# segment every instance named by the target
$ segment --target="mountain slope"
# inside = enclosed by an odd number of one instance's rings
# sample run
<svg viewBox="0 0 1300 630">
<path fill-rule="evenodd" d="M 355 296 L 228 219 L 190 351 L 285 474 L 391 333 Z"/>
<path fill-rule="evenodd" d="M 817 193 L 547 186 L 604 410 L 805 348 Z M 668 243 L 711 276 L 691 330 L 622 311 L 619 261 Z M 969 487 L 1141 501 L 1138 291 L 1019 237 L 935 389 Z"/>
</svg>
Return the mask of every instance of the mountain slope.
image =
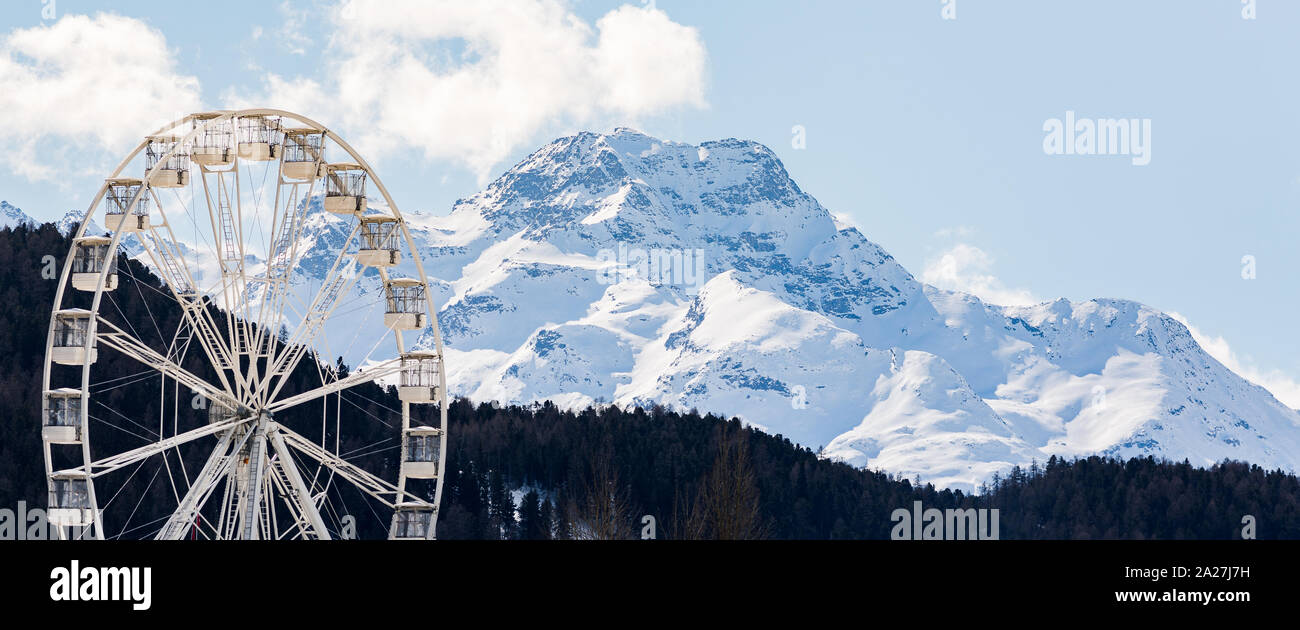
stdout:
<svg viewBox="0 0 1300 630">
<path fill-rule="evenodd" d="M 6 201 L 0 201 L 0 229 L 9 228 L 13 228 L 24 225 L 30 228 L 36 228 L 39 224 L 20 209 L 11 205 Z"/>
</svg>

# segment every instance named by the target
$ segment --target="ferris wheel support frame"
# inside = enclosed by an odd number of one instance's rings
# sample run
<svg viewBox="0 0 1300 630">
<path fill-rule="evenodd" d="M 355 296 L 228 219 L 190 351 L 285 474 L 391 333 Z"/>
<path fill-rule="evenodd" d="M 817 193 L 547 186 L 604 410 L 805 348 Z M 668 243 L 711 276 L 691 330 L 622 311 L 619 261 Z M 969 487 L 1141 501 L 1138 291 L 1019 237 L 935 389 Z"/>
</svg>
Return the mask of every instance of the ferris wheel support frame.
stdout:
<svg viewBox="0 0 1300 630">
<path fill-rule="evenodd" d="M 112 183 L 160 135 L 189 123 L 193 127 L 170 145 L 148 170 L 123 213 L 129 217 L 149 197 L 161 220 L 136 233 L 138 242 L 182 310 L 182 320 L 171 342 L 174 349 L 185 326 L 202 351 L 221 384 L 214 385 L 181 367 L 179 356 L 164 356 L 100 315 L 101 299 L 126 229 L 114 229 L 96 284 L 82 342 L 79 433 L 82 466 L 54 471 L 50 441 L 42 439 L 48 492 L 55 497 L 55 474 L 83 474 L 91 513 L 88 525 L 93 539 L 105 539 L 102 511 L 93 479 L 163 453 L 203 437 L 216 435 L 217 444 L 156 537 L 178 539 L 194 526 L 202 508 L 225 478 L 227 499 L 235 498 L 236 504 L 223 503 L 220 527 L 235 528 L 236 520 L 226 521 L 228 508 L 237 508 L 240 538 L 274 537 L 275 512 L 263 500 L 263 493 L 278 490 L 295 522 L 291 527 L 306 537 L 331 538 L 314 497 L 294 462 L 293 450 L 304 455 L 392 509 L 412 501 L 432 508 L 427 537 L 433 539 L 445 473 L 448 410 L 444 350 L 433 299 L 416 244 L 392 196 L 369 164 L 339 135 L 309 118 L 283 110 L 262 108 L 190 114 L 152 133 L 122 160 L 94 196 L 72 240 L 73 250 L 64 262 L 49 324 L 42 384 L 42 423 L 48 410 L 55 336 L 78 245 Z M 419 279 L 425 285 L 424 301 L 437 359 L 437 400 L 439 408 L 437 481 L 431 503 L 409 496 L 405 466 L 411 402 L 402 400 L 401 456 L 397 484 L 391 484 L 275 422 L 269 415 L 400 371 L 402 361 L 391 358 L 344 378 L 332 377 L 320 387 L 283 399 L 276 398 L 339 302 L 330 299 L 345 295 L 356 281 L 355 259 L 345 266 L 355 274 L 343 280 L 342 290 L 322 301 L 328 283 L 323 283 L 293 337 L 277 346 L 276 331 L 283 327 L 291 277 L 298 263 L 297 238 L 318 178 L 335 176 L 329 171 L 304 181 L 287 182 L 284 176 L 285 135 L 281 135 L 265 284 L 257 318 L 250 317 L 244 213 L 240 168 L 243 157 L 231 158 L 229 169 L 213 169 L 197 163 L 185 167 L 199 173 L 214 239 L 221 238 L 219 261 L 227 333 L 221 336 L 207 299 L 178 247 L 180 243 L 152 182 L 160 169 L 212 126 L 229 124 L 232 153 L 238 148 L 238 121 L 269 118 L 294 119 L 347 153 L 380 192 L 401 232 Z M 167 377 L 231 411 L 247 410 L 231 419 L 163 438 L 160 427 L 158 442 L 99 460 L 92 458 L 89 415 L 91 351 L 101 343 L 160 373 L 164 389 Z M 341 270 L 349 247 L 361 226 L 357 223 L 329 274 Z M 399 356 L 407 351 L 402 329 L 392 328 Z M 386 288 L 390 283 L 388 269 L 373 266 Z M 324 142 L 313 154 L 318 168 L 324 164 Z M 272 264 L 283 264 L 283 276 L 271 279 Z M 274 304 L 274 320 L 264 318 L 268 302 Z M 299 209 L 298 190 L 305 183 L 308 190 Z M 258 358 L 265 359 L 265 373 L 257 374 Z M 208 177 L 215 174 L 216 205 Z M 281 241 L 289 244 L 287 253 L 275 250 Z M 233 172 L 234 200 L 226 178 Z M 395 511 L 390 527 L 390 538 L 399 518 Z M 59 538 L 67 538 L 66 526 L 59 525 Z M 281 194 L 290 185 L 281 213 Z"/>
</svg>

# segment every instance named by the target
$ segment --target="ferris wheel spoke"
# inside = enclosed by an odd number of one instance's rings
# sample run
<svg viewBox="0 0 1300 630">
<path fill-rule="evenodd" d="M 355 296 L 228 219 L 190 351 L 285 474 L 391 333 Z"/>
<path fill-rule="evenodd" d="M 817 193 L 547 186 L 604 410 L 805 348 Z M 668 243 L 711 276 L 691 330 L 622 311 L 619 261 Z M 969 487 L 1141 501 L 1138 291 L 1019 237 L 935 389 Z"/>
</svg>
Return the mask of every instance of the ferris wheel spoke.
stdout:
<svg viewBox="0 0 1300 630">
<path fill-rule="evenodd" d="M 227 322 L 227 342 L 234 353 L 241 351 L 241 341 L 248 338 L 248 319 L 245 306 L 248 289 L 245 268 L 243 230 L 238 206 L 231 203 L 231 187 L 227 181 L 227 173 L 234 173 L 234 195 L 238 195 L 238 183 L 237 170 L 212 170 L 200 165 L 200 178 L 203 184 L 203 198 L 208 209 L 209 224 L 219 244 L 215 253 L 220 273 L 219 291 Z"/>
<path fill-rule="evenodd" d="M 280 353 L 275 356 L 260 392 L 260 399 L 262 403 L 275 398 L 307 351 L 311 341 L 320 333 L 326 321 L 342 299 L 348 295 L 361 273 L 356 267 L 357 263 L 350 256 L 347 251 L 359 230 L 359 226 L 353 229 L 330 271 L 313 299 L 306 315 L 283 347 Z M 272 388 L 272 379 L 276 379 Z"/>
<path fill-rule="evenodd" d="M 214 255 L 219 263 L 219 279 L 214 283 L 211 293 L 219 293 L 220 303 L 224 305 L 225 329 L 224 341 L 232 361 L 232 371 L 241 401 L 251 404 L 253 391 L 257 382 L 256 359 L 263 354 L 259 349 L 262 335 L 250 304 L 256 278 L 250 278 L 246 264 L 246 244 L 240 169 L 236 166 L 228 170 L 213 170 L 202 166 L 200 170 L 204 188 L 203 198 L 207 206 L 209 223 L 218 243 Z M 248 372 L 237 368 L 241 357 L 248 357 L 251 361 Z"/>
<path fill-rule="evenodd" d="M 225 390 L 219 389 L 205 380 L 191 373 L 170 359 L 162 355 L 114 324 L 105 320 L 99 321 L 110 330 L 97 331 L 97 340 L 131 358 L 175 380 L 212 401 L 217 402 L 228 409 L 235 410 L 240 408 L 239 402 L 227 386 Z"/>
<path fill-rule="evenodd" d="M 137 239 L 148 249 L 147 241 L 152 241 L 155 246 L 155 251 L 161 256 L 160 261 L 166 266 L 165 271 L 170 277 L 169 285 L 182 294 L 195 292 L 198 287 L 194 276 L 190 270 L 168 218 L 164 206 L 153 187 L 146 189 L 153 200 L 153 205 L 163 221 L 159 224 L 151 223 L 147 231 L 141 231 L 141 234 L 147 234 L 150 238 Z M 160 224 L 163 231 L 158 230 Z"/>
<path fill-rule="evenodd" d="M 271 444 L 276 454 L 275 467 L 275 479 L 284 486 L 285 499 L 298 520 L 303 531 L 309 526 L 317 539 L 329 539 L 330 535 L 311 495 L 305 484 L 281 433 L 282 428 L 277 424 L 270 432 Z"/>
<path fill-rule="evenodd" d="M 337 477 L 348 482 L 359 490 L 379 501 L 389 508 L 395 508 L 402 494 L 397 486 L 370 473 L 356 465 L 318 446 L 299 434 L 279 425 L 279 431 L 283 436 L 284 443 L 336 473 Z M 425 503 L 417 500 L 416 503 Z"/>
<path fill-rule="evenodd" d="M 153 476 L 135 504 L 131 512 L 126 519 L 121 529 L 114 538 L 119 538 L 122 534 L 129 526 L 135 515 L 138 511 L 140 506 L 148 494 L 149 490 L 153 485 L 164 466 L 159 466 L 155 471 Z"/>
<path fill-rule="evenodd" d="M 266 242 L 264 231 L 258 230 L 265 252 L 265 274 L 254 280 L 262 283 L 262 297 L 254 314 L 250 304 L 250 291 L 244 290 L 241 304 L 243 317 L 251 326 L 251 336 L 243 340 L 246 345 L 268 355 L 283 322 L 283 301 L 290 273 L 298 259 L 298 247 L 309 205 L 321 168 L 324 153 L 320 149 L 323 133 L 310 129 L 284 130 L 284 146 L 275 159 L 275 168 L 265 168 L 262 185 L 251 189 L 253 205 L 259 205 L 264 197 L 265 180 L 274 169 L 276 174 L 270 225 L 270 244 Z M 242 179 L 236 167 L 237 204 L 242 218 L 243 212 Z M 255 212 L 254 216 L 260 226 L 260 214 Z M 285 162 L 291 156 L 294 162 Z M 305 185 L 306 194 L 300 194 Z M 314 142 L 316 149 L 309 150 Z"/>
<path fill-rule="evenodd" d="M 234 444 L 236 431 L 226 430 L 179 505 L 157 535 L 156 539 L 167 540 L 177 540 L 183 537 L 185 533 L 194 523 L 207 500 L 214 491 L 232 463 L 234 453 L 238 453 L 243 443 Z M 247 440 L 249 433 L 245 433 L 242 439 Z"/>
<path fill-rule="evenodd" d="M 279 457 L 273 454 L 268 461 L 267 491 L 266 495 L 272 504 L 269 514 L 273 515 L 271 526 L 265 537 L 274 540 L 294 539 L 302 536 L 304 531 L 304 518 L 289 486 L 279 466 Z M 290 518 L 280 518 L 275 499 L 279 500 L 278 505 L 282 506 Z"/>
<path fill-rule="evenodd" d="M 263 301 L 259 310 L 260 335 L 275 335 L 284 323 L 284 310 L 287 296 L 291 293 L 289 283 L 300 256 L 298 249 L 310 200 L 315 189 L 315 177 L 306 183 L 307 191 L 300 201 L 299 191 L 303 184 L 298 182 L 285 182 L 281 176 L 277 185 L 275 213 L 272 228 L 272 243 L 267 257 L 265 278 L 268 284 L 267 295 L 272 299 Z M 283 195 L 284 203 L 279 202 Z"/>
<path fill-rule="evenodd" d="M 317 388 L 309 390 L 291 397 L 275 401 L 265 407 L 267 411 L 275 413 L 349 388 L 360 384 L 374 381 L 401 371 L 402 367 L 399 357 L 381 362 L 362 371 L 355 372 L 344 378 L 331 381 Z"/>
<path fill-rule="evenodd" d="M 268 467 L 269 473 L 268 496 L 278 498 L 292 520 L 286 519 L 274 518 L 268 537 L 275 540 L 296 539 L 304 537 L 309 526 L 305 524 L 306 520 L 294 496 L 294 492 L 288 484 L 279 466 L 279 456 L 274 456 L 269 459 Z M 277 513 L 272 509 L 272 514 Z"/>
<path fill-rule="evenodd" d="M 61 472 L 74 472 L 80 470 L 89 470 L 91 477 L 99 477 L 197 439 L 232 428 L 253 420 L 253 418 L 239 418 L 204 426 L 127 451 L 91 462 L 88 466 L 81 466 Z"/>
<path fill-rule="evenodd" d="M 193 289 L 194 285 L 188 273 L 177 260 L 184 260 L 178 254 L 174 244 L 168 242 L 153 228 L 147 232 L 151 237 L 138 239 L 146 253 L 163 276 L 166 283 L 171 290 L 172 296 L 181 307 L 186 322 L 194 333 L 227 392 L 233 392 L 226 375 L 227 370 L 233 370 L 238 378 L 238 371 L 229 349 L 223 342 L 215 321 L 204 303 L 203 297 Z"/>
<path fill-rule="evenodd" d="M 227 182 L 227 175 L 231 171 L 211 170 L 201 166 L 201 179 L 204 189 L 204 199 L 208 208 L 209 222 L 219 241 L 216 257 L 224 275 L 241 271 L 244 264 L 244 247 L 242 226 L 239 219 L 234 212 L 237 208 L 231 204 L 231 187 Z M 227 301 L 227 310 L 234 310 L 235 304 Z M 236 181 L 235 194 L 238 194 L 238 186 Z M 215 197 L 213 193 L 214 187 L 216 191 Z"/>
<path fill-rule="evenodd" d="M 223 343 L 219 327 L 209 311 L 184 255 L 165 210 L 153 187 L 148 187 L 148 191 L 153 197 L 155 206 L 162 219 L 162 232 L 154 224 L 137 239 L 155 264 L 155 268 L 163 272 L 175 300 L 180 304 L 193 331 L 198 333 L 200 344 L 227 391 L 231 391 L 225 372 L 231 370 L 236 378 L 240 378 L 240 372 L 236 368 L 232 347 Z M 180 198 L 176 195 L 185 213 L 193 219 L 193 214 Z M 216 249 L 209 243 L 208 248 L 216 255 Z"/>
</svg>

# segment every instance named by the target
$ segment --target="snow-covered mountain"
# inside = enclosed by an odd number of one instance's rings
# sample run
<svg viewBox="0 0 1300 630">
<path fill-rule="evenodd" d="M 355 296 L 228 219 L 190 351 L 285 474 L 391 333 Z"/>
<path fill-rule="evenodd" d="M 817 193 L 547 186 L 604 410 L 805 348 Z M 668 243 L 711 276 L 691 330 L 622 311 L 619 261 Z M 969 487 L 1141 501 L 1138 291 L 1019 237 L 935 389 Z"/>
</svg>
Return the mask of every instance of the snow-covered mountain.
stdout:
<svg viewBox="0 0 1300 630">
<path fill-rule="evenodd" d="M 735 139 L 693 145 L 661 141 L 624 128 L 607 135 L 583 133 L 547 144 L 444 217 L 410 217 L 429 246 L 420 253 L 434 278 L 454 392 L 475 399 L 520 402 L 548 399 L 576 407 L 599 401 L 640 405 L 661 404 L 733 415 L 841 460 L 970 490 L 996 471 L 1055 455 L 1155 455 L 1206 465 L 1228 457 L 1295 471 L 1300 454 L 1300 415 L 1208 356 L 1179 321 L 1133 301 L 1101 299 L 1078 303 L 1060 300 L 1031 307 L 995 307 L 972 296 L 926 286 L 855 228 L 838 225 L 827 210 L 798 187 L 769 148 Z"/>
<path fill-rule="evenodd" d="M 34 220 L 20 209 L 10 204 L 6 201 L 0 201 L 0 229 L 9 228 L 15 228 L 21 225 L 25 225 L 29 227 L 36 227 L 40 224 Z"/>
<path fill-rule="evenodd" d="M 70 210 L 55 224 L 59 231 L 66 236 L 72 234 L 74 229 L 85 218 L 85 212 L 77 210 Z M 96 236 L 108 234 L 107 230 L 103 229 L 97 222 L 92 219 L 85 229 L 84 234 L 90 236 Z M 129 237 L 129 234 L 123 237 Z"/>
<path fill-rule="evenodd" d="M 669 406 L 731 415 L 847 462 L 970 491 L 999 470 L 1058 455 L 1152 455 L 1204 465 L 1228 458 L 1292 470 L 1300 470 L 1300 415 L 1210 357 L 1180 322 L 1157 310 L 1126 300 L 1055 301 L 1024 308 L 990 305 L 973 296 L 927 286 L 856 229 L 842 224 L 791 179 L 776 156 L 763 145 L 732 139 L 693 145 L 659 140 L 621 128 L 608 135 L 584 133 L 550 142 L 444 216 L 405 212 L 438 305 L 452 394 L 506 402 L 554 401 L 573 408 L 595 403 Z M 298 251 L 307 252 L 293 287 L 301 300 L 310 300 L 348 232 L 345 219 L 325 213 L 313 198 Z M 382 288 L 371 272 L 361 278 L 354 306 L 339 310 L 328 329 L 334 353 L 359 366 L 372 346 L 345 342 L 382 314 Z M 396 273 L 415 275 L 408 256 Z M 265 263 L 252 257 L 245 264 L 255 274 Z M 206 269 L 199 246 L 194 267 Z"/>
</svg>

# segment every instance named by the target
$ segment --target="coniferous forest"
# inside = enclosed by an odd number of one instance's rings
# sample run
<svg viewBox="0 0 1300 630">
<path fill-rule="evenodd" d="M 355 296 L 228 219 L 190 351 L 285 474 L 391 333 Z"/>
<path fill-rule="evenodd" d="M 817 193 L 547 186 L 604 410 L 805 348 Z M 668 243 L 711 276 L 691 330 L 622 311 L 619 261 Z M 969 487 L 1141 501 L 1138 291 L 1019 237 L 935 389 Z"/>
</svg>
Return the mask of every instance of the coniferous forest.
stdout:
<svg viewBox="0 0 1300 630">
<path fill-rule="evenodd" d="M 969 495 L 817 458 L 814 451 L 721 417 L 663 409 L 600 407 L 570 413 L 552 405 L 510 406 L 457 400 L 450 407 L 448 461 L 438 532 L 440 539 L 640 538 L 651 515 L 658 539 L 889 539 L 892 511 L 921 502 L 925 508 L 997 508 L 1002 539 L 1098 539 L 1239 538 L 1246 514 L 1254 518 L 1258 538 L 1300 538 L 1300 481 L 1293 475 L 1232 461 L 1201 469 L 1186 462 L 1092 457 L 1068 461 L 1055 458 L 995 476 L 979 494 Z M 51 255 L 61 265 L 70 243 L 52 226 L 0 230 L 0 389 L 0 507 L 12 509 L 19 501 L 43 507 L 46 493 L 40 433 L 41 383 L 45 337 L 57 282 L 41 275 Z M 118 452 L 137 446 L 166 409 L 184 409 L 191 396 L 182 391 L 144 396 L 121 384 L 138 384 L 141 365 L 101 348 L 90 409 L 94 447 Z M 337 448 L 382 477 L 396 478 L 396 451 L 370 446 L 392 439 L 391 427 L 370 420 L 399 405 L 395 391 L 371 384 L 354 388 L 324 409 L 350 428 Z M 179 308 L 144 266 L 121 257 L 120 285 L 100 311 L 115 321 L 159 328 L 154 339 L 160 346 L 181 319 Z M 170 467 L 148 463 L 114 500 L 127 507 L 139 529 L 124 528 L 122 538 L 138 537 L 171 506 Z M 339 492 L 331 509 L 354 514 L 360 538 L 383 538 L 388 521 L 364 495 Z M 334 437 L 316 414 L 305 412 L 276 419 L 333 441 Z M 317 366 L 303 362 L 288 389 L 306 389 L 318 377 Z M 192 471 L 203 464 L 202 443 L 177 454 Z M 192 355 L 184 367 L 202 376 L 209 375 L 203 363 Z M 324 357 L 315 357 L 322 367 L 348 369 Z"/>
</svg>

